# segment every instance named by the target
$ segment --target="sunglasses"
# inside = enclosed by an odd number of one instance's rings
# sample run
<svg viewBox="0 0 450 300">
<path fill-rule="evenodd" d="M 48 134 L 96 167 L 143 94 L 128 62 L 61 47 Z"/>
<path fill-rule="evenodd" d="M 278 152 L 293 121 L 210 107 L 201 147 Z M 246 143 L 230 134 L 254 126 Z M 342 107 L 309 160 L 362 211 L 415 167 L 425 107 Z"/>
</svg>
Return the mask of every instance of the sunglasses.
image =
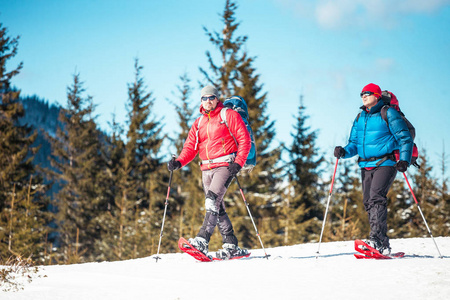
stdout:
<svg viewBox="0 0 450 300">
<path fill-rule="evenodd" d="M 207 96 L 201 97 L 202 102 L 203 101 L 211 100 L 211 101 L 217 98 L 215 97 L 217 96 L 212 95 L 214 96 L 205 97 Z"/>
<path fill-rule="evenodd" d="M 374 94 L 374 93 L 369 91 L 365 91 L 360 94 L 361 98 L 363 98 L 365 96 L 369 96 Z"/>
</svg>

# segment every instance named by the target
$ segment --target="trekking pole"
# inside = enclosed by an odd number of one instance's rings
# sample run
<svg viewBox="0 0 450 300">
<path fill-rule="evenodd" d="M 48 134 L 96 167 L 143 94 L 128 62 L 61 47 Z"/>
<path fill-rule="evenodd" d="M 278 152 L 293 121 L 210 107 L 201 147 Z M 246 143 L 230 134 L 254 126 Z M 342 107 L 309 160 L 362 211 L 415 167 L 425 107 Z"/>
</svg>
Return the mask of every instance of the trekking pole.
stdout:
<svg viewBox="0 0 450 300">
<path fill-rule="evenodd" d="M 240 192 L 246 207 L 249 215 L 253 224 L 257 236 L 259 240 L 263 250 L 265 254 L 264 258 L 268 258 L 270 255 L 267 254 L 263 245 L 260 235 L 256 226 L 249 208 L 249 205 L 246 200 L 242 189 L 237 177 L 236 175 L 235 177 L 236 181 L 238 185 Z"/>
<path fill-rule="evenodd" d="M 434 243 L 439 254 L 439 258 L 443 258 L 435 240 L 427 223 L 420 206 L 417 200 L 409 182 L 406 175 L 406 172 L 403 172 L 404 177 L 412 195 L 415 202 L 421 215 L 423 219 L 427 229 Z"/>
<path fill-rule="evenodd" d="M 320 254 L 320 247 L 324 230 L 326 220 L 329 207 L 330 200 L 332 195 L 332 193 L 335 177 L 336 172 L 338 164 L 339 158 L 337 158 L 336 161 L 334 171 L 332 178 L 329 194 L 326 207 L 325 213 L 322 226 L 319 242 L 316 258 L 317 259 Z"/>
<path fill-rule="evenodd" d="M 157 260 L 155 261 L 158 262 L 158 259 L 162 259 L 158 256 L 159 254 L 160 248 L 162 236 L 163 236 L 163 231 L 165 220 L 166 213 L 167 209 L 169 196 L 170 192 L 171 184 L 172 180 L 173 170 L 169 172 L 171 173 L 170 174 L 168 188 L 167 194 L 165 202 L 164 214 L 163 215 L 161 230 L 160 235 L 157 253 L 157 256 L 153 258 Z M 172 155 L 172 160 L 175 160 L 176 156 L 177 155 Z"/>
</svg>

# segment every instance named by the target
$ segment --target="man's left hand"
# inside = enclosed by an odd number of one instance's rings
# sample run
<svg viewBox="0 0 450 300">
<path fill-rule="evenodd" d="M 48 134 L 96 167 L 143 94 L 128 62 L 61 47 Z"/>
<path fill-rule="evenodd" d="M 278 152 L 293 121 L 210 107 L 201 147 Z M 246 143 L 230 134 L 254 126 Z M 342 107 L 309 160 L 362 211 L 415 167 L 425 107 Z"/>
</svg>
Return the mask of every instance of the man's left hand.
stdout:
<svg viewBox="0 0 450 300">
<path fill-rule="evenodd" d="M 237 163 L 234 162 L 229 164 L 228 169 L 232 177 L 236 176 L 236 175 L 240 170 L 242 167 Z"/>
</svg>

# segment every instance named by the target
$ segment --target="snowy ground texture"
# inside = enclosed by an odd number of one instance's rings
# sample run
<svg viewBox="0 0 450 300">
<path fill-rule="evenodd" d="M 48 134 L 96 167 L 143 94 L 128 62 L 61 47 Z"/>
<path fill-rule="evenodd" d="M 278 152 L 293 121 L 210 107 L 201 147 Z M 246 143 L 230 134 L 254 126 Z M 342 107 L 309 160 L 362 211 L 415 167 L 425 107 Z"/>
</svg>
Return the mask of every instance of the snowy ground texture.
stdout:
<svg viewBox="0 0 450 300">
<path fill-rule="evenodd" d="M 354 258 L 353 242 L 342 242 L 322 243 L 320 248 L 321 256 L 316 260 L 317 243 L 265 249 L 271 256 L 268 260 L 263 258 L 264 253 L 261 249 L 251 250 L 252 254 L 249 258 L 234 261 L 198 262 L 186 254 L 178 253 L 161 255 L 162 259 L 156 263 L 154 257 L 118 262 L 109 262 L 45 267 L 38 273 L 47 277 L 35 278 L 31 284 L 25 284 L 24 290 L 17 292 L 0 292 L 0 299 L 24 299 L 43 300 L 62 299 L 66 300 L 107 299 L 145 300 L 162 299 L 303 299 L 382 299 L 410 300 L 419 299 L 450 299 L 450 237 L 437 237 L 435 240 L 443 257 L 439 260 L 437 250 L 431 238 L 397 239 L 390 241 L 393 251 L 406 251 L 406 258 L 387 260 L 358 260 Z"/>
</svg>

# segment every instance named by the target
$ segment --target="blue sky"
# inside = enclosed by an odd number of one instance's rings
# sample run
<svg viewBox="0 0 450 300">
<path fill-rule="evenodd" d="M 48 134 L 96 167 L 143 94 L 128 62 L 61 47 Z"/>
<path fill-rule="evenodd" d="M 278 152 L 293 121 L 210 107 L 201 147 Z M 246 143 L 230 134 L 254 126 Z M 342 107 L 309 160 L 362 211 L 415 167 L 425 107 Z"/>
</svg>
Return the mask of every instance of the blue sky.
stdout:
<svg viewBox="0 0 450 300">
<path fill-rule="evenodd" d="M 275 143 L 290 143 L 300 95 L 303 94 L 311 128 L 319 130 L 317 144 L 327 157 L 331 157 L 335 145 L 345 145 L 353 121 L 361 104 L 359 93 L 364 85 L 373 82 L 395 93 L 399 99 L 401 108 L 416 127 L 418 149 L 425 148 L 438 176 L 444 144 L 447 153 L 450 153 L 450 103 L 447 91 L 450 81 L 450 0 L 375 0 L 371 1 L 359 0 L 246 0 L 238 2 L 237 19 L 241 24 L 237 33 L 249 37 L 245 47 L 249 54 L 256 57 L 255 66 L 268 97 L 268 112 L 276 124 L 277 135 Z M 28 0 L 20 1 L 0 0 L 0 21 L 8 30 L 9 36 L 21 35 L 18 55 L 8 66 L 12 68 L 22 60 L 25 68 L 12 81 L 26 95 L 35 94 L 54 103 L 66 104 L 67 86 L 72 84 L 74 73 L 79 73 L 87 91 L 97 105 L 98 123 L 106 130 L 114 112 L 119 122 L 124 122 L 126 114 L 127 85 L 134 80 L 134 59 L 139 57 L 148 91 L 153 92 L 158 117 L 164 117 L 165 131 L 174 137 L 176 129 L 175 114 L 165 99 L 178 100 L 173 94 L 180 83 L 179 76 L 187 72 L 195 87 L 193 98 L 200 92 L 196 82 L 204 80 L 197 68 L 208 68 L 205 52 L 217 53 L 206 37 L 203 26 L 212 31 L 220 31 L 222 27 L 219 16 L 223 11 L 225 0 L 165 1 L 133 0 L 123 1 L 90 0 L 72 1 Z"/>
</svg>

